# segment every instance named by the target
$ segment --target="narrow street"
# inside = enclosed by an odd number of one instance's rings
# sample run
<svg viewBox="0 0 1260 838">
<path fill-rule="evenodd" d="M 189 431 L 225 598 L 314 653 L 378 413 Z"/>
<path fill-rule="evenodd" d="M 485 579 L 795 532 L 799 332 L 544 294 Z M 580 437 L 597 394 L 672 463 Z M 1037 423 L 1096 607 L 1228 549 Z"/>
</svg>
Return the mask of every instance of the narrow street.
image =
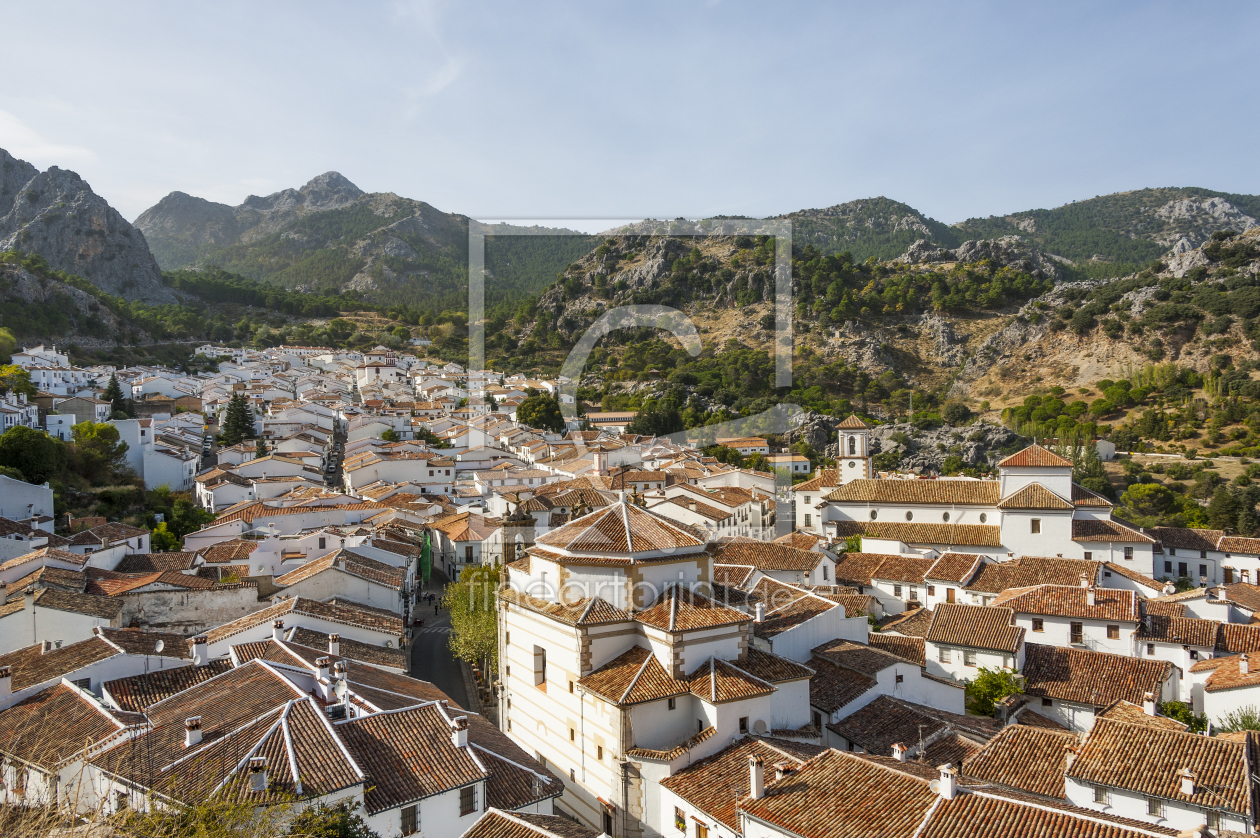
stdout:
<svg viewBox="0 0 1260 838">
<path fill-rule="evenodd" d="M 424 619 L 424 626 L 416 628 L 410 654 L 410 676 L 431 682 L 462 707 L 467 707 L 468 701 L 461 665 L 449 649 L 450 623 L 449 614 L 443 609 L 435 616 L 433 607 L 423 604 L 416 606 L 415 615 Z M 440 570 L 434 568 L 427 590 L 441 596 L 448 579 Z"/>
</svg>

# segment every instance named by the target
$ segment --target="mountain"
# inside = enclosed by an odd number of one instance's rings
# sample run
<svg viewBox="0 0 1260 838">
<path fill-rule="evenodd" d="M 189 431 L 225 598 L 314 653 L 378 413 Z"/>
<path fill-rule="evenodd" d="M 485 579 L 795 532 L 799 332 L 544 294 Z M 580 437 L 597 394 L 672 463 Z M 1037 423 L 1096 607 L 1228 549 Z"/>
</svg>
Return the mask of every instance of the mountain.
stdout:
<svg viewBox="0 0 1260 838">
<path fill-rule="evenodd" d="M 264 197 L 250 196 L 235 208 L 175 191 L 136 218 L 136 226 L 144 231 L 161 266 L 168 270 L 212 264 L 251 278 L 300 290 L 334 294 L 351 289 L 379 302 L 410 304 L 436 311 L 467 307 L 468 216 L 442 212 L 427 203 L 388 193 L 365 193 L 338 172 L 327 172 L 297 189 L 286 189 Z M 569 263 L 592 248 L 595 238 L 556 229 L 482 225 L 487 238 L 488 302 L 538 293 Z M 524 232 L 551 234 L 540 236 L 507 235 Z"/>
<path fill-rule="evenodd" d="M 178 295 L 162 284 L 160 268 L 150 252 L 143 234 L 129 223 L 74 172 L 53 167 L 44 172 L 0 149 L 0 252 L 13 250 L 42 255 L 54 269 L 82 276 L 107 293 L 127 299 L 159 303 L 178 301 Z"/>
<path fill-rule="evenodd" d="M 1096 275 L 1111 276 L 1129 273 L 1170 251 L 1182 253 L 1201 246 L 1216 231 L 1230 228 L 1240 233 L 1256 225 L 1260 215 L 1260 196 L 1216 192 L 1198 187 L 1143 189 L 1077 201 L 1052 210 L 1039 209 L 985 218 L 971 218 L 954 226 L 966 238 L 986 239 L 1018 234 L 1044 251 L 1072 260 Z"/>
</svg>

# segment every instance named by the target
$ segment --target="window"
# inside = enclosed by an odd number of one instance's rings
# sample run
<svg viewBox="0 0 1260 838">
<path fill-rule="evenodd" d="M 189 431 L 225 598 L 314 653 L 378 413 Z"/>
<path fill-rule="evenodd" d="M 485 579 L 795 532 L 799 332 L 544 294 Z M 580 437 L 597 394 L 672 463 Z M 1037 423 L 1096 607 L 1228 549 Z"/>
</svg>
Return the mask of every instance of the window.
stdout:
<svg viewBox="0 0 1260 838">
<path fill-rule="evenodd" d="M 460 790 L 460 804 L 461 816 L 467 815 L 476 811 L 476 786 L 466 786 Z"/>
<path fill-rule="evenodd" d="M 1197 650 L 1190 650 L 1189 655 L 1191 660 L 1198 660 L 1199 656 Z"/>
<path fill-rule="evenodd" d="M 1033 534 L 1041 534 L 1041 519 L 1034 518 L 1030 520 L 1030 532 Z"/>
<path fill-rule="evenodd" d="M 827 566 L 823 564 L 822 569 L 822 578 L 825 582 L 829 580 L 829 570 Z"/>
<path fill-rule="evenodd" d="M 401 812 L 401 833 L 404 835 L 409 835 L 417 832 L 417 805 L 412 805 L 403 808 Z"/>
<path fill-rule="evenodd" d="M 1178 562 L 1178 577 L 1188 577 L 1188 567 L 1187 563 L 1183 562 Z"/>
<path fill-rule="evenodd" d="M 1132 560 L 1134 557 L 1134 548 L 1131 546 L 1127 546 L 1123 548 L 1123 555 L 1124 559 L 1128 560 Z"/>
<path fill-rule="evenodd" d="M 1032 632 L 1044 632 L 1044 618 L 1032 618 Z"/>
<path fill-rule="evenodd" d="M 1164 561 L 1164 569 L 1165 573 L 1172 573 L 1173 568 L 1172 567 L 1172 561 Z"/>
<path fill-rule="evenodd" d="M 848 438 L 849 448 L 849 456 L 856 456 L 856 438 L 852 436 Z"/>
<path fill-rule="evenodd" d="M 1080 622 L 1070 622 L 1070 642 L 1073 644 L 1083 644 L 1083 624 Z"/>
<path fill-rule="evenodd" d="M 465 547 L 465 559 L 466 563 L 471 563 L 473 560 L 473 547 L 469 545 Z"/>
<path fill-rule="evenodd" d="M 1053 707 L 1053 700 L 1048 698 L 1041 698 L 1041 706 L 1046 707 Z"/>
<path fill-rule="evenodd" d="M 672 697 L 668 699 L 668 710 L 676 710 L 676 698 Z"/>
<path fill-rule="evenodd" d="M 570 781 L 576 782 L 576 772 L 574 768 L 570 768 L 569 774 Z"/>
<path fill-rule="evenodd" d="M 321 536 L 318 540 L 318 549 L 326 549 L 326 538 Z"/>
<path fill-rule="evenodd" d="M 810 505 L 811 501 L 811 497 L 809 496 L 805 496 L 804 499 L 804 503 L 806 506 Z"/>
<path fill-rule="evenodd" d="M 895 677 L 895 683 L 902 683 L 904 680 L 904 675 L 898 673 Z"/>
<path fill-rule="evenodd" d="M 1225 567 L 1227 568 L 1223 568 L 1223 578 L 1225 584 L 1229 584 L 1233 583 L 1233 572 L 1232 568 Z"/>
<path fill-rule="evenodd" d="M 941 647 L 938 651 L 938 662 L 943 663 L 952 663 L 952 653 L 950 649 Z"/>
<path fill-rule="evenodd" d="M 894 585 L 894 596 L 898 598 L 902 596 L 902 585 Z"/>
<path fill-rule="evenodd" d="M 1163 818 L 1163 808 L 1162 801 L 1152 797 L 1147 799 L 1147 812 L 1149 816 Z"/>
<path fill-rule="evenodd" d="M 574 681 L 570 680 L 568 683 L 568 690 L 571 695 L 575 692 L 575 686 Z"/>
<path fill-rule="evenodd" d="M 749 729 L 749 717 L 739 717 L 739 732 L 742 734 L 747 734 Z"/>
<path fill-rule="evenodd" d="M 1120 635 L 1120 629 L 1118 625 L 1107 625 L 1107 639 L 1119 639 Z"/>
<path fill-rule="evenodd" d="M 1176 548 L 1174 547 L 1170 547 L 1169 550 L 1169 554 L 1175 556 L 1176 554 Z"/>
<path fill-rule="evenodd" d="M 534 678 L 534 684 L 545 689 L 546 681 L 546 653 L 545 649 L 539 646 L 534 646 L 534 666 L 533 670 Z"/>
<path fill-rule="evenodd" d="M 942 516 L 942 521 L 948 523 L 950 519 L 950 513 L 948 512 L 944 512 Z"/>
<path fill-rule="evenodd" d="M 1155 643 L 1147 643 L 1147 656 L 1155 656 Z"/>
<path fill-rule="evenodd" d="M 604 749 L 602 745 L 597 745 L 596 749 L 597 753 L 597 760 L 602 761 L 604 752 Z"/>
<path fill-rule="evenodd" d="M 1207 551 L 1205 550 L 1201 550 L 1200 553 L 1200 558 L 1202 559 L 1206 559 L 1207 557 Z"/>
<path fill-rule="evenodd" d="M 510 631 L 505 631 L 505 646 L 510 646 Z"/>
<path fill-rule="evenodd" d="M 981 513 L 979 517 L 980 522 L 983 524 L 987 522 L 987 513 Z"/>
<path fill-rule="evenodd" d="M 90 678 L 82 678 L 80 679 L 76 679 L 72 681 L 73 685 L 84 691 L 90 691 Z"/>
<path fill-rule="evenodd" d="M 1108 800 L 1107 792 L 1105 787 L 1096 785 L 1093 790 L 1093 798 L 1095 803 L 1100 804 L 1107 804 Z"/>
<path fill-rule="evenodd" d="M 1199 564 L 1199 574 L 1200 580 L 1205 581 L 1207 578 L 1208 568 L 1206 564 Z"/>
<path fill-rule="evenodd" d="M 964 650 L 964 666 L 973 667 L 977 666 L 977 661 L 976 652 L 971 650 Z"/>
<path fill-rule="evenodd" d="M 1003 667 L 1007 669 L 1014 669 L 1014 660 L 1013 656 L 1007 655 L 1003 655 Z"/>
<path fill-rule="evenodd" d="M 918 591 L 917 587 L 912 586 L 909 590 L 909 600 L 914 601 L 918 601 Z"/>
<path fill-rule="evenodd" d="M 812 526 L 812 514 L 805 514 L 804 519 L 804 526 L 808 527 Z"/>
<path fill-rule="evenodd" d="M 927 585 L 927 596 L 935 596 L 935 586 L 931 585 Z"/>
<path fill-rule="evenodd" d="M 574 728 L 569 728 L 570 741 L 575 743 L 576 739 L 576 732 Z"/>
<path fill-rule="evenodd" d="M 913 520 L 913 512 L 908 510 L 905 514 L 905 518 L 908 522 Z"/>
<path fill-rule="evenodd" d="M 812 711 L 812 723 L 815 728 L 821 730 L 822 724 L 822 718 L 821 714 L 817 711 Z"/>
<path fill-rule="evenodd" d="M 878 510 L 871 510 L 870 515 L 870 519 L 872 520 L 876 520 L 878 515 Z"/>
<path fill-rule="evenodd" d="M 1220 829 L 1220 823 L 1219 812 L 1209 810 L 1205 812 L 1205 824 L 1208 829 L 1214 831 Z"/>
<path fill-rule="evenodd" d="M 681 808 L 675 807 L 674 814 L 674 824 L 677 830 L 685 831 L 686 825 L 685 814 Z"/>
</svg>

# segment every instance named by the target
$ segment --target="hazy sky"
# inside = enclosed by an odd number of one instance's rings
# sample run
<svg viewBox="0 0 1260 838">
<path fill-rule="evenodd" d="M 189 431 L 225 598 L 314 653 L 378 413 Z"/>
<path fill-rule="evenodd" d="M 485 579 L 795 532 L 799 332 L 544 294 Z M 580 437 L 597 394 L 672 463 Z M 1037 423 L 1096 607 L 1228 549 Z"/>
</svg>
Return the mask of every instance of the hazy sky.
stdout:
<svg viewBox="0 0 1260 838">
<path fill-rule="evenodd" d="M 749 3 L 636 3 L 202 3 L 0 3 L 6 33 L 0 99 L 0 146 L 40 167 L 74 168 L 130 219 L 174 189 L 233 205 L 336 169 L 367 191 L 390 191 L 479 218 L 627 218 L 780 213 L 878 195 L 899 199 L 942 221 L 1049 206 L 1104 193 L 1151 186 L 1201 186 L 1222 191 L 1260 193 L 1260 75 L 1255 66 L 1260 3 Z"/>
</svg>

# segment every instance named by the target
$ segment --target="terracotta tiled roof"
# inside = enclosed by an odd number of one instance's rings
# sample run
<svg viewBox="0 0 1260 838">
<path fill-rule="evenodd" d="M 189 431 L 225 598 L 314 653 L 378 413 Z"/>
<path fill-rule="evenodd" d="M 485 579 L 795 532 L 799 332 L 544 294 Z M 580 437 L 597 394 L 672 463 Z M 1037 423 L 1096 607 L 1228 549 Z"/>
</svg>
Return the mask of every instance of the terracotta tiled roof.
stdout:
<svg viewBox="0 0 1260 838">
<path fill-rule="evenodd" d="M 148 535 L 148 531 L 120 523 L 107 523 L 80 532 L 72 536 L 70 543 L 76 546 L 99 546 L 103 539 L 107 539 L 110 543 Z"/>
<path fill-rule="evenodd" d="M 634 615 L 635 621 L 663 630 L 673 632 L 711 628 L 748 622 L 753 618 L 743 612 L 720 604 L 687 588 L 669 585 L 650 606 Z"/>
<path fill-rule="evenodd" d="M 926 573 L 935 565 L 935 560 L 921 557 L 916 555 L 891 555 L 886 557 L 872 573 L 872 579 L 915 584 L 923 584 Z"/>
<path fill-rule="evenodd" d="M 894 616 L 880 625 L 880 633 L 895 633 L 909 637 L 924 638 L 929 630 L 934 613 L 931 609 L 919 607 Z"/>
<path fill-rule="evenodd" d="M 1232 584 L 1219 586 L 1218 591 L 1223 590 L 1226 598 L 1232 603 L 1255 612 L 1260 610 L 1260 585 L 1254 585 L 1246 583 L 1234 583 Z"/>
<path fill-rule="evenodd" d="M 700 666 L 689 678 L 690 691 L 707 702 L 717 704 L 772 694 L 775 690 L 774 686 L 768 682 L 751 675 L 734 664 L 715 658 L 711 659 Z"/>
<path fill-rule="evenodd" d="M 1104 571 L 1117 574 L 1126 578 L 1144 587 L 1149 590 L 1158 591 L 1162 590 L 1163 584 L 1152 578 L 1139 573 L 1120 564 L 1112 562 L 1106 562 Z"/>
<path fill-rule="evenodd" d="M 788 659 L 751 647 L 736 664 L 740 669 L 756 678 L 772 683 L 780 683 L 808 678 L 813 674 L 811 669 Z"/>
<path fill-rule="evenodd" d="M 1139 628 L 1137 635 L 1139 641 L 1154 641 L 1212 649 L 1215 647 L 1220 622 L 1213 620 L 1163 616 L 1148 613 L 1143 624 Z"/>
<path fill-rule="evenodd" d="M 932 621 L 925 639 L 933 643 L 992 650 L 1015 654 L 1023 644 L 1025 630 L 1014 625 L 1014 612 L 1009 608 L 942 603 L 937 605 Z"/>
<path fill-rule="evenodd" d="M 1254 770 L 1249 763 L 1246 744 L 1154 727 L 1134 725 L 1098 719 L 1067 774 L 1080 782 L 1119 788 L 1184 804 L 1225 808 L 1233 812 L 1249 816 L 1252 809 L 1250 777 Z M 1196 795 L 1182 794 L 1178 771 L 1188 767 L 1195 776 Z"/>
<path fill-rule="evenodd" d="M 1121 699 L 1140 704 L 1147 693 L 1161 694 L 1162 686 L 1172 673 L 1173 663 L 1151 659 L 1139 659 L 1121 655 L 1025 643 L 1025 694 L 1036 697 L 1055 699 L 1102 707 Z"/>
<path fill-rule="evenodd" d="M 1063 732 L 1069 729 L 1057 721 L 1034 711 L 1030 710 L 1025 707 L 1019 714 L 1016 722 L 1018 725 L 1045 730 L 1050 730 Z"/>
<path fill-rule="evenodd" d="M 1067 559 L 1024 556 L 1007 561 L 983 564 L 969 584 L 965 586 L 967 590 L 984 593 L 1000 593 L 1011 588 L 1023 588 L 1046 584 L 1069 586 L 1078 586 L 1083 573 L 1091 580 L 1096 580 L 1101 562 Z"/>
<path fill-rule="evenodd" d="M 815 659 L 821 659 L 850 670 L 872 676 L 885 669 L 906 661 L 898 656 L 878 648 L 846 640 L 836 639 L 820 645 L 811 651 Z"/>
<path fill-rule="evenodd" d="M 1235 624 L 1221 622 L 1218 627 L 1215 645 L 1215 652 L 1222 654 L 1260 653 L 1260 624 Z"/>
<path fill-rule="evenodd" d="M 721 584 L 734 586 L 743 587 L 757 569 L 750 565 L 737 565 L 723 564 L 715 562 L 713 566 L 713 580 Z"/>
<path fill-rule="evenodd" d="M 132 628 L 118 628 L 102 627 L 96 630 L 99 637 L 124 652 L 134 655 L 144 655 L 191 660 L 192 654 L 189 638 L 171 633 L 144 631 Z M 156 647 L 160 641 L 163 645 L 160 652 Z"/>
<path fill-rule="evenodd" d="M 1076 483 L 1072 483 L 1072 497 L 1071 499 L 1076 507 L 1087 508 L 1110 508 L 1114 505 L 1105 497 Z"/>
<path fill-rule="evenodd" d="M 910 637 L 884 632 L 869 632 L 867 643 L 872 647 L 897 656 L 922 666 L 926 663 L 925 640 L 921 637 Z M 927 611 L 929 618 L 933 612 Z"/>
<path fill-rule="evenodd" d="M 751 566 L 763 571 L 813 571 L 827 558 L 822 552 L 801 549 L 783 544 L 748 538 L 724 538 L 710 544 L 708 550 L 715 563 Z"/>
<path fill-rule="evenodd" d="M 652 512 L 627 503 L 621 502 L 584 516 L 538 538 L 540 544 L 578 553 L 609 553 L 614 555 L 704 546 L 704 542 L 689 530 Z"/>
<path fill-rule="evenodd" d="M 1073 533 L 1072 537 L 1074 541 L 1095 542 L 1133 543 L 1155 543 L 1155 539 L 1121 523 L 1116 518 L 1109 521 L 1091 519 L 1075 519 L 1073 523 Z"/>
<path fill-rule="evenodd" d="M 509 588 L 499 592 L 498 596 L 507 601 L 570 625 L 590 625 L 631 621 L 631 617 L 628 613 L 616 607 L 599 597 L 581 599 L 570 603 L 553 602 L 533 597 Z"/>
<path fill-rule="evenodd" d="M 342 636 L 339 642 L 341 657 L 353 661 L 359 661 L 376 666 L 402 670 L 408 669 L 406 650 L 399 648 L 390 648 L 364 643 Z M 291 643 L 316 649 L 327 648 L 327 639 L 328 635 L 324 632 L 299 626 L 286 631 Z"/>
<path fill-rule="evenodd" d="M 1128 701 L 1120 700 L 1115 702 L 1096 715 L 1096 718 L 1132 724 L 1145 725 L 1176 731 L 1188 731 L 1188 725 L 1165 716 L 1147 714 L 1143 707 Z"/>
<path fill-rule="evenodd" d="M 462 838 L 598 838 L 600 832 L 558 815 L 534 814 L 500 810 L 496 808 L 489 810 L 464 834 Z"/>
<path fill-rule="evenodd" d="M 162 553 L 128 554 L 112 569 L 119 573 L 148 573 L 170 571 L 179 571 L 192 569 L 197 553 L 193 552 L 170 552 Z"/>
<path fill-rule="evenodd" d="M 839 430 L 856 430 L 869 429 L 870 426 L 854 414 L 851 414 L 836 426 Z"/>
<path fill-rule="evenodd" d="M 1213 659 L 1212 674 L 1207 678 L 1204 689 L 1208 692 L 1217 692 L 1246 687 L 1253 687 L 1260 684 L 1260 662 L 1252 663 L 1250 659 L 1251 655 L 1247 653 L 1249 660 L 1247 674 L 1243 674 L 1240 667 L 1242 655 L 1237 655 Z"/>
<path fill-rule="evenodd" d="M 690 691 L 689 685 L 670 676 L 648 649 L 636 646 L 578 681 L 578 685 L 612 703 L 622 706 L 626 706 L 685 694 Z"/>
<path fill-rule="evenodd" d="M 232 540 L 215 544 L 199 551 L 208 564 L 248 562 L 250 555 L 260 546 L 258 541 Z"/>
<path fill-rule="evenodd" d="M 841 538 L 856 535 L 879 539 L 893 539 L 912 545 L 943 545 L 951 547 L 1002 547 L 1001 527 L 996 525 L 906 523 L 870 521 L 837 521 L 836 525 L 838 534 Z"/>
<path fill-rule="evenodd" d="M 766 766 L 784 763 L 798 769 L 804 760 L 822 753 L 825 749 L 819 746 L 776 740 L 747 738 L 739 741 L 717 753 L 686 767 L 661 781 L 660 785 L 670 791 L 708 817 L 718 821 L 737 834 L 740 828 L 736 807 L 742 794 L 732 794 L 733 789 L 748 789 L 749 758 L 760 758 Z"/>
<path fill-rule="evenodd" d="M 809 662 L 816 674 L 810 679 L 810 706 L 828 714 L 838 711 L 859 698 L 877 686 L 877 680 L 872 676 L 839 666 L 821 657 L 815 657 Z"/>
<path fill-rule="evenodd" d="M 1063 776 L 1065 772 L 1067 748 L 1078 744 L 1074 733 L 1017 725 L 1005 727 L 977 753 L 965 759 L 961 766 L 961 773 L 968 777 L 1049 797 L 1066 799 Z"/>
<path fill-rule="evenodd" d="M 103 689 L 121 709 L 133 712 L 143 712 L 151 705 L 233 669 L 229 660 L 213 660 L 201 666 L 182 666 L 114 680 L 103 684 Z"/>
<path fill-rule="evenodd" d="M 1228 536 L 1221 539 L 1217 547 L 1217 549 L 1230 554 L 1235 554 L 1239 553 L 1246 554 L 1260 555 L 1260 539 L 1254 538 L 1248 538 L 1233 536 Z"/>
<path fill-rule="evenodd" d="M 0 713 L 0 753 L 35 765 L 50 773 L 55 772 L 63 763 L 80 756 L 84 749 L 118 734 L 125 722 L 72 687 L 58 684 L 18 703 Z"/>
<path fill-rule="evenodd" d="M 998 508 L 1008 510 L 1037 510 L 1066 511 L 1074 509 L 1074 505 L 1060 497 L 1039 483 L 1031 483 L 1003 499 L 997 504 Z"/>
<path fill-rule="evenodd" d="M 1154 527 L 1150 531 L 1163 546 L 1178 549 L 1215 551 L 1220 540 L 1227 534 L 1222 530 L 1172 527 Z"/>
<path fill-rule="evenodd" d="M 83 592 L 86 584 L 86 575 L 81 571 L 74 571 L 50 565 L 45 565 L 10 583 L 6 588 L 10 593 L 24 591 L 29 586 L 33 586 L 37 589 L 43 587 L 55 587 L 75 592 Z"/>
<path fill-rule="evenodd" d="M 436 520 L 430 526 L 440 531 L 449 539 L 454 542 L 484 541 L 492 537 L 500 528 L 499 521 L 471 512 L 465 512 Z"/>
<path fill-rule="evenodd" d="M 837 723 L 829 724 L 828 729 L 874 754 L 890 756 L 893 743 L 899 742 L 908 744 L 932 737 L 946 730 L 964 734 L 978 742 L 989 741 L 1001 728 L 1001 724 L 992 718 L 956 714 L 904 701 L 887 695 L 883 695 Z"/>
<path fill-rule="evenodd" d="M 835 469 L 823 469 L 820 474 L 808 480 L 794 485 L 791 490 L 795 493 L 804 492 L 818 492 L 824 489 L 834 487 L 839 485 L 839 483 Z"/>
<path fill-rule="evenodd" d="M 854 480 L 833 490 L 825 496 L 828 501 L 850 503 L 869 503 L 943 505 L 972 505 L 995 506 L 1001 498 L 999 482 L 991 480 L 890 480 L 869 478 Z"/>
<path fill-rule="evenodd" d="M 1035 587 L 1009 589 L 993 600 L 992 607 L 1005 606 L 1017 612 L 1087 619 L 1139 622 L 1141 618 L 1137 594 L 1132 591 L 1104 588 L 1094 588 L 1094 605 L 1087 602 L 1089 590 L 1079 586 L 1040 585 Z"/>
<path fill-rule="evenodd" d="M 835 576 L 837 581 L 853 585 L 871 586 L 873 575 L 885 560 L 899 558 L 894 554 L 888 554 L 853 552 L 845 552 L 840 555 L 835 566 Z"/>
<path fill-rule="evenodd" d="M 119 596 L 152 585 L 157 586 L 156 590 L 175 588 L 190 590 L 204 590 L 214 588 L 215 584 L 211 579 L 181 573 L 177 571 L 163 571 L 140 574 L 122 574 L 89 567 L 87 571 L 88 582 L 85 590 L 88 594 L 110 597 Z"/>
<path fill-rule="evenodd" d="M 925 576 L 926 580 L 949 583 L 966 584 L 978 570 L 984 556 L 980 554 L 948 552 L 940 555 Z"/>
<path fill-rule="evenodd" d="M 926 746 L 922 757 L 928 765 L 938 766 L 944 764 L 959 765 L 966 759 L 976 754 L 983 748 L 983 744 L 960 734 L 954 733 L 949 733 Z"/>
<path fill-rule="evenodd" d="M 262 610 L 214 628 L 206 633 L 209 642 L 214 643 L 226 639 L 263 623 L 269 624 L 274 620 L 290 614 L 308 615 L 335 622 L 357 626 L 397 636 L 402 634 L 403 627 L 401 618 L 389 617 L 380 613 L 344 604 L 323 603 L 302 597 L 290 597 L 279 601 Z"/>
<path fill-rule="evenodd" d="M 672 749 L 652 749 L 636 747 L 627 750 L 626 755 L 635 758 L 643 758 L 668 762 L 686 754 L 695 747 L 711 738 L 716 732 L 716 728 L 710 725 Z"/>
<path fill-rule="evenodd" d="M 34 591 L 34 602 L 38 609 L 46 609 L 84 615 L 112 621 L 118 618 L 122 611 L 123 606 L 121 602 L 90 593 L 77 593 L 56 588 L 46 587 Z M 18 592 L 6 603 L 0 606 L 0 617 L 23 611 L 25 607 L 24 593 Z"/>
<path fill-rule="evenodd" d="M 1071 461 L 1036 444 L 1034 444 L 998 462 L 998 468 L 1021 467 L 1039 467 L 1072 468 Z"/>
<path fill-rule="evenodd" d="M 313 560 L 292 571 L 274 579 L 275 584 L 284 587 L 296 584 L 326 571 L 340 571 L 400 591 L 406 580 L 405 570 L 344 549 L 340 549 L 323 557 Z"/>
<path fill-rule="evenodd" d="M 762 577 L 754 591 L 768 605 L 764 621 L 754 623 L 753 630 L 756 636 L 768 639 L 837 607 L 837 603 L 797 587 L 778 582 L 769 577 Z"/>
<path fill-rule="evenodd" d="M 89 559 L 88 555 L 83 555 L 51 547 L 44 547 L 8 560 L 0 564 L 0 570 L 5 570 L 39 560 L 56 560 L 80 568 L 86 565 Z"/>
<path fill-rule="evenodd" d="M 829 750 L 808 761 L 796 772 L 780 780 L 768 781 L 765 796 L 760 799 L 740 801 L 742 809 L 750 815 L 793 834 L 815 838 L 844 835 L 879 836 L 883 838 L 911 838 L 917 834 L 928 808 L 938 798 L 926 781 L 847 753 Z"/>
</svg>

